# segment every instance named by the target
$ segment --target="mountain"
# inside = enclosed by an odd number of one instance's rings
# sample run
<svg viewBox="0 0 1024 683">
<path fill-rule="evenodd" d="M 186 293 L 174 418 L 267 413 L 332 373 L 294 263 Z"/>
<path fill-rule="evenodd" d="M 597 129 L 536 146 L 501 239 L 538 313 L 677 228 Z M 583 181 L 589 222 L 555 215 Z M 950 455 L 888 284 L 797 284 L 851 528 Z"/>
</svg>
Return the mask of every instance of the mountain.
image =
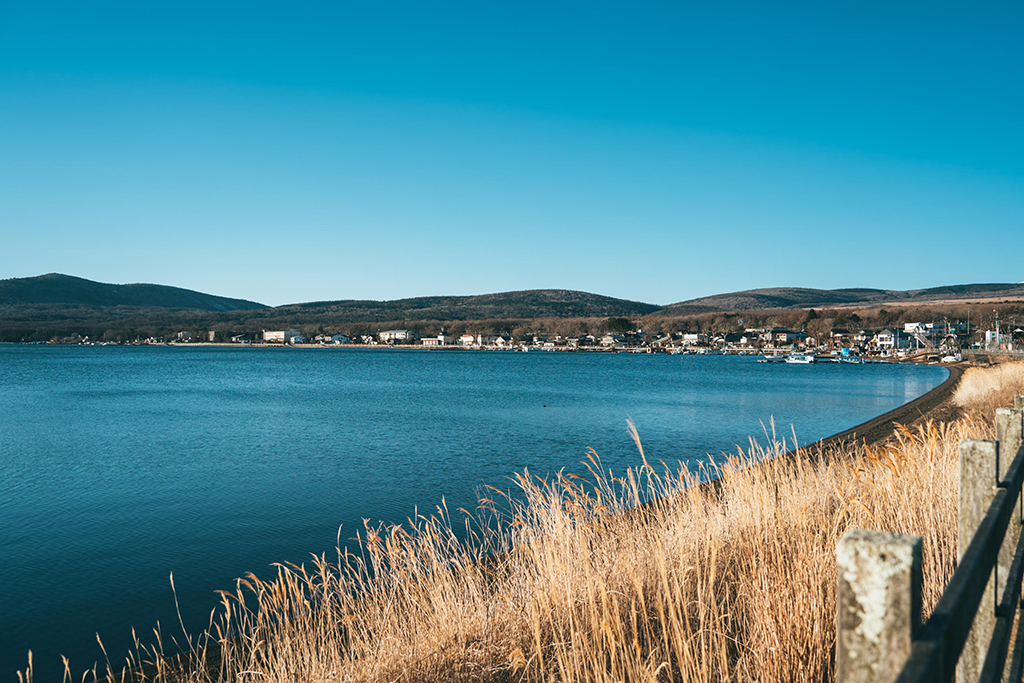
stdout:
<svg viewBox="0 0 1024 683">
<path fill-rule="evenodd" d="M 56 273 L 52 273 L 35 277 L 0 280 L 0 306 L 49 305 L 73 305 L 97 307 L 125 306 L 155 308 L 195 309 L 206 311 L 232 311 L 264 309 L 265 305 L 251 301 L 222 297 L 170 286 L 150 284 L 108 284 Z"/>
<path fill-rule="evenodd" d="M 914 290 L 838 289 L 831 290 L 785 287 L 747 290 L 699 298 L 676 303 L 664 307 L 658 311 L 658 315 L 688 315 L 707 312 L 775 309 L 861 307 L 950 303 L 977 303 L 1024 299 L 1024 283 L 988 283 L 984 284 L 954 285 Z"/>
<path fill-rule="evenodd" d="M 275 315 L 305 318 L 320 316 L 357 322 L 405 320 L 410 321 L 494 319 L 563 318 L 581 317 L 638 316 L 652 313 L 660 309 L 656 305 L 620 299 L 573 290 L 547 289 L 507 292 L 468 296 L 436 296 L 384 301 L 346 300 L 304 303 L 277 307 L 274 311 Z"/>
</svg>

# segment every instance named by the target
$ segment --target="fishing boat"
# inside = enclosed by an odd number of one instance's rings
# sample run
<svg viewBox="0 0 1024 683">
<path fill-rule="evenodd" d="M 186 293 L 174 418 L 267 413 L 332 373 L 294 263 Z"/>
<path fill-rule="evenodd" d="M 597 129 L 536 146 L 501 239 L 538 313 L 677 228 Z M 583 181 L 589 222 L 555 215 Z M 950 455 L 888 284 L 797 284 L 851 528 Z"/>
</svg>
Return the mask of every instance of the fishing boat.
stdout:
<svg viewBox="0 0 1024 683">
<path fill-rule="evenodd" d="M 785 363 L 790 364 L 810 364 L 816 362 L 816 356 L 813 354 L 809 354 L 794 353 L 786 356 Z"/>
</svg>

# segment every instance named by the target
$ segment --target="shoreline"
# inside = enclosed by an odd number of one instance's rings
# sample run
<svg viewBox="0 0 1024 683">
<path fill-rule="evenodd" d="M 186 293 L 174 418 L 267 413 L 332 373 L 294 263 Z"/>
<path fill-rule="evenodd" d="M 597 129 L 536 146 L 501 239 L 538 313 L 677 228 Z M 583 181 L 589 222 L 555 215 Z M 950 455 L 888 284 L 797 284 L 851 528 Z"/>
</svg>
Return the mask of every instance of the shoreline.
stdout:
<svg viewBox="0 0 1024 683">
<path fill-rule="evenodd" d="M 905 404 L 857 425 L 807 445 L 801 446 L 794 450 L 819 449 L 846 443 L 860 442 L 872 445 L 891 437 L 896 424 L 910 425 L 934 415 L 945 406 L 952 395 L 968 366 L 964 364 L 942 364 L 951 373 L 941 384 Z"/>
</svg>

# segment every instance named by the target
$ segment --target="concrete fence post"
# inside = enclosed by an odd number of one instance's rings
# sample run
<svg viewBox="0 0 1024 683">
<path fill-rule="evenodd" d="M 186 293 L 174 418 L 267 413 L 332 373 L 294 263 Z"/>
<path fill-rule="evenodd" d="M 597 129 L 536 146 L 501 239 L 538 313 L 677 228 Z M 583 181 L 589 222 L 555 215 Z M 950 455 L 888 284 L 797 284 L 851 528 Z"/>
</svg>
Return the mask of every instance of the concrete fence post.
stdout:
<svg viewBox="0 0 1024 683">
<path fill-rule="evenodd" d="M 962 558 L 995 495 L 997 485 L 999 464 L 997 441 L 965 439 L 961 441 L 959 448 L 959 485 L 958 558 Z M 995 620 L 995 577 L 990 575 L 970 632 L 957 665 L 956 676 L 958 683 L 974 682 L 978 680 L 985 658 Z"/>
<path fill-rule="evenodd" d="M 996 415 L 996 438 L 999 443 L 999 460 L 998 473 L 1000 480 L 1004 479 L 1011 463 L 1021 445 L 1024 432 L 1024 410 L 999 408 Z M 1024 496 L 1020 496 L 1017 503 L 1018 514 L 1011 518 L 999 555 L 997 579 L 997 596 L 1000 600 L 1005 588 L 1009 570 L 1021 531 L 1021 522 L 1024 511 Z"/>
<path fill-rule="evenodd" d="M 920 537 L 857 529 L 851 529 L 839 541 L 836 548 L 838 573 L 837 598 L 836 682 L 841 683 L 890 683 L 897 678 L 911 652 L 912 643 L 921 621 L 922 541 Z"/>
<path fill-rule="evenodd" d="M 1011 464 L 1021 446 L 1024 435 L 1024 410 L 999 408 L 996 415 L 996 438 L 999 443 L 999 478 L 1004 479 Z M 997 601 L 1001 602 L 1006 589 L 1009 571 L 1022 530 L 1022 520 L 1024 520 L 1024 495 L 1019 495 L 1016 506 L 1017 513 L 1011 517 L 999 554 L 996 589 Z M 1005 665 L 1004 676 L 1008 674 L 1012 659 L 1008 657 Z M 1018 394 L 1015 398 L 1015 402 L 1023 396 Z"/>
<path fill-rule="evenodd" d="M 1015 395 L 1014 402 L 1014 407 L 1017 409 L 1024 409 L 1024 394 L 1019 393 Z"/>
</svg>

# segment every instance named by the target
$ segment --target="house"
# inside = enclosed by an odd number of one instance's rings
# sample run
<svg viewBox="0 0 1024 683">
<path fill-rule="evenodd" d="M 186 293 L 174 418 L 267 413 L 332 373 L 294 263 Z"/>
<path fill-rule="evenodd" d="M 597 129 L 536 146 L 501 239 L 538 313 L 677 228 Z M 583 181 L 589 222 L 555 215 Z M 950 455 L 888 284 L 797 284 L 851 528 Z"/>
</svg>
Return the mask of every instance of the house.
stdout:
<svg viewBox="0 0 1024 683">
<path fill-rule="evenodd" d="M 893 349 L 895 345 L 896 335 L 891 329 L 886 329 L 876 334 L 873 341 L 880 349 Z"/>
<path fill-rule="evenodd" d="M 911 347 L 915 336 L 902 332 L 898 332 L 888 329 L 886 329 L 876 335 L 874 341 L 877 346 L 882 350 L 907 349 Z"/>
<path fill-rule="evenodd" d="M 330 343 L 335 344 L 347 344 L 351 343 L 351 338 L 345 335 L 341 334 L 334 334 L 329 339 Z"/>
<path fill-rule="evenodd" d="M 774 331 L 774 339 L 777 343 L 784 344 L 793 344 L 804 341 L 806 339 L 807 335 L 803 332 L 787 330 L 783 329 Z"/>
<path fill-rule="evenodd" d="M 699 333 L 683 333 L 682 338 L 683 345 L 696 344 L 701 344 L 706 343 L 707 339 L 706 335 Z"/>
<path fill-rule="evenodd" d="M 865 344 L 873 339 L 873 336 L 871 332 L 862 329 L 857 331 L 853 336 L 853 341 L 857 344 Z"/>
<path fill-rule="evenodd" d="M 192 339 L 192 333 L 185 331 L 181 331 L 177 333 L 177 341 L 182 342 L 190 342 Z"/>
<path fill-rule="evenodd" d="M 422 344 L 425 346 L 446 346 L 453 343 L 453 338 L 447 335 L 445 335 L 443 331 L 435 337 L 422 338 Z"/>
<path fill-rule="evenodd" d="M 848 342 L 853 341 L 853 335 L 848 329 L 842 328 L 833 328 L 829 335 L 831 343 L 835 346 L 843 347 L 848 345 Z"/>
<path fill-rule="evenodd" d="M 465 346 L 473 346 L 476 342 L 476 337 L 471 334 L 463 334 L 459 339 L 459 344 Z"/>
<path fill-rule="evenodd" d="M 252 336 L 246 333 L 246 334 L 235 335 L 230 337 L 230 341 L 233 343 L 247 344 L 251 342 Z"/>
<path fill-rule="evenodd" d="M 419 337 L 415 332 L 408 330 L 389 330 L 378 333 L 378 340 L 384 343 L 401 344 L 409 344 L 414 342 Z"/>
<path fill-rule="evenodd" d="M 302 337 L 301 332 L 297 330 L 287 330 L 271 331 L 263 330 L 263 341 L 270 343 L 302 343 L 294 341 L 297 338 Z M 305 338 L 302 338 L 303 343 Z"/>
</svg>

